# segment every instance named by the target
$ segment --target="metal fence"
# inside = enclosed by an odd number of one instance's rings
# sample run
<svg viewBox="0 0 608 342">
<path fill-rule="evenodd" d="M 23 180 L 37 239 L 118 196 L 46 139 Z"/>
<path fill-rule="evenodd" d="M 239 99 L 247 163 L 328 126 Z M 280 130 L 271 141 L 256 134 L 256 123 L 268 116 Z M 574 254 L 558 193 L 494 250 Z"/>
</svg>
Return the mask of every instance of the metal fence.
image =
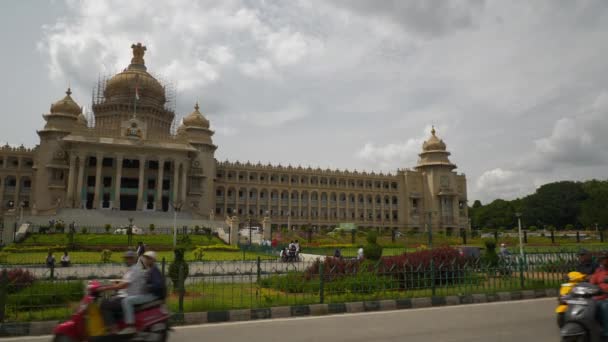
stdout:
<svg viewBox="0 0 608 342">
<path fill-rule="evenodd" d="M 258 309 L 262 311 L 274 306 L 299 305 L 322 303 L 341 305 L 346 302 L 456 295 L 463 296 L 479 293 L 492 293 L 530 289 L 540 289 L 558 287 L 565 274 L 573 269 L 576 261 L 575 254 L 547 254 L 523 257 L 513 257 L 490 260 L 458 258 L 451 260 L 434 257 L 416 264 L 412 261 L 404 262 L 403 256 L 384 258 L 377 262 L 361 261 L 351 258 L 338 259 L 329 257 L 322 259 L 294 262 L 258 259 L 250 261 L 198 262 L 189 263 L 187 272 L 170 272 L 170 263 L 161 263 L 171 292 L 167 303 L 175 313 L 237 309 Z M 109 279 L 121 277 L 126 268 L 116 264 L 103 269 L 96 266 L 82 266 L 83 270 L 70 274 L 59 274 L 59 270 L 43 269 L 6 269 L 0 280 L 0 321 L 23 321 L 67 318 L 82 296 L 86 279 Z"/>
</svg>

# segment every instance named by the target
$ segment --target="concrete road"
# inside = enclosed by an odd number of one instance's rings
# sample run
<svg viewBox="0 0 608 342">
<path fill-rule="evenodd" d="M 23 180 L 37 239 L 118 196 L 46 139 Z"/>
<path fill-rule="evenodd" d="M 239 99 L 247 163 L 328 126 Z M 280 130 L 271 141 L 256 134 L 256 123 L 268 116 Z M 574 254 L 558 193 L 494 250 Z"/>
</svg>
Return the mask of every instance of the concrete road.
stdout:
<svg viewBox="0 0 608 342">
<path fill-rule="evenodd" d="M 434 308 L 314 317 L 295 318 L 195 326 L 178 327 L 171 336 L 170 341 L 203 341 L 207 342 L 222 341 L 268 342 L 274 340 L 280 340 L 292 342 L 319 341 L 329 341 L 368 342 L 372 341 L 445 342 L 485 342 L 516 341 L 520 342 L 559 341 L 559 334 L 553 314 L 555 298 Z M 0 339 L 2 341 L 49 341 L 51 336 Z"/>
</svg>

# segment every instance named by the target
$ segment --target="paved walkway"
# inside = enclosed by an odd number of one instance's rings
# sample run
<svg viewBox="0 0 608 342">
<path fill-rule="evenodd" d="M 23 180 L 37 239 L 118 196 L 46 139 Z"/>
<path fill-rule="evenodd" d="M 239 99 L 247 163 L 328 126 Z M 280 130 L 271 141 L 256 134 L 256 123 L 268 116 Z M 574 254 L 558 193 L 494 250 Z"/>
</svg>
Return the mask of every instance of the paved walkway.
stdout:
<svg viewBox="0 0 608 342">
<path fill-rule="evenodd" d="M 170 341 L 196 342 L 202 339 L 206 342 L 225 341 L 267 342 L 278 339 L 293 342 L 324 341 L 368 342 L 373 341 L 400 342 L 404 341 L 413 342 L 514 342 L 558 341 L 560 337 L 553 311 L 555 304 L 554 298 L 532 300 L 410 310 L 374 312 L 370 313 L 269 320 L 177 327 L 170 337 Z M 38 337 L 12 338 L 5 341 L 48 341 L 50 336 Z"/>
</svg>

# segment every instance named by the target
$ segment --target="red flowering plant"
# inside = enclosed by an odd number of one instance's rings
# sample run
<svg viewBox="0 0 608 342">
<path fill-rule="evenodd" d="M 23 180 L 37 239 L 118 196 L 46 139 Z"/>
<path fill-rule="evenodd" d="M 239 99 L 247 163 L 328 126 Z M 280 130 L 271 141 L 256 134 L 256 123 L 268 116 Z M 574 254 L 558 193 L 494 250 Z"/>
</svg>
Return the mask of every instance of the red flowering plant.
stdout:
<svg viewBox="0 0 608 342">
<path fill-rule="evenodd" d="M 466 272 L 466 266 L 469 260 L 461 255 L 457 249 L 446 247 L 441 247 L 430 250 L 424 250 L 392 257 L 383 257 L 380 262 L 377 273 L 379 275 L 389 276 L 398 279 L 401 288 L 425 288 L 431 286 L 433 281 L 437 284 L 452 284 L 464 281 Z"/>
</svg>

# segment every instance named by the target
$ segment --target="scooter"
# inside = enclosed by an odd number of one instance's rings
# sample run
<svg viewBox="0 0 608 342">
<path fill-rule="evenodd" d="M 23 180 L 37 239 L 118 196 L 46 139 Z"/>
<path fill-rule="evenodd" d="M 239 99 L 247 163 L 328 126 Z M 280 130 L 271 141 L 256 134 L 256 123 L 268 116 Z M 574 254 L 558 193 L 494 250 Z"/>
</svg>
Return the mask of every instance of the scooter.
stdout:
<svg viewBox="0 0 608 342">
<path fill-rule="evenodd" d="M 598 305 L 594 297 L 604 294 L 598 286 L 583 282 L 572 288 L 569 297 L 566 301 L 567 307 L 564 318 L 564 325 L 560 328 L 561 342 L 607 342 L 601 337 L 602 327 L 598 319 Z"/>
<path fill-rule="evenodd" d="M 555 311 L 557 315 L 557 323 L 560 328 L 564 325 L 565 318 L 565 314 L 568 308 L 567 301 L 570 298 L 569 295 L 572 289 L 578 284 L 586 280 L 586 275 L 582 273 L 574 271 L 567 274 L 565 278 L 566 282 L 561 285 L 559 292 L 558 305 Z"/>
<path fill-rule="evenodd" d="M 90 281 L 86 288 L 85 294 L 78 308 L 73 314 L 71 319 L 56 326 L 54 330 L 54 342 L 75 342 L 79 341 L 100 342 L 110 341 L 114 342 L 125 341 L 149 341 L 166 342 L 170 328 L 169 324 L 170 314 L 166 308 L 163 300 L 159 300 L 135 306 L 136 333 L 128 335 L 107 334 L 105 324 L 100 310 L 101 296 L 99 289 L 102 284 L 98 281 Z M 125 328 L 124 322 L 120 321 L 117 323 L 119 329 Z"/>
</svg>

